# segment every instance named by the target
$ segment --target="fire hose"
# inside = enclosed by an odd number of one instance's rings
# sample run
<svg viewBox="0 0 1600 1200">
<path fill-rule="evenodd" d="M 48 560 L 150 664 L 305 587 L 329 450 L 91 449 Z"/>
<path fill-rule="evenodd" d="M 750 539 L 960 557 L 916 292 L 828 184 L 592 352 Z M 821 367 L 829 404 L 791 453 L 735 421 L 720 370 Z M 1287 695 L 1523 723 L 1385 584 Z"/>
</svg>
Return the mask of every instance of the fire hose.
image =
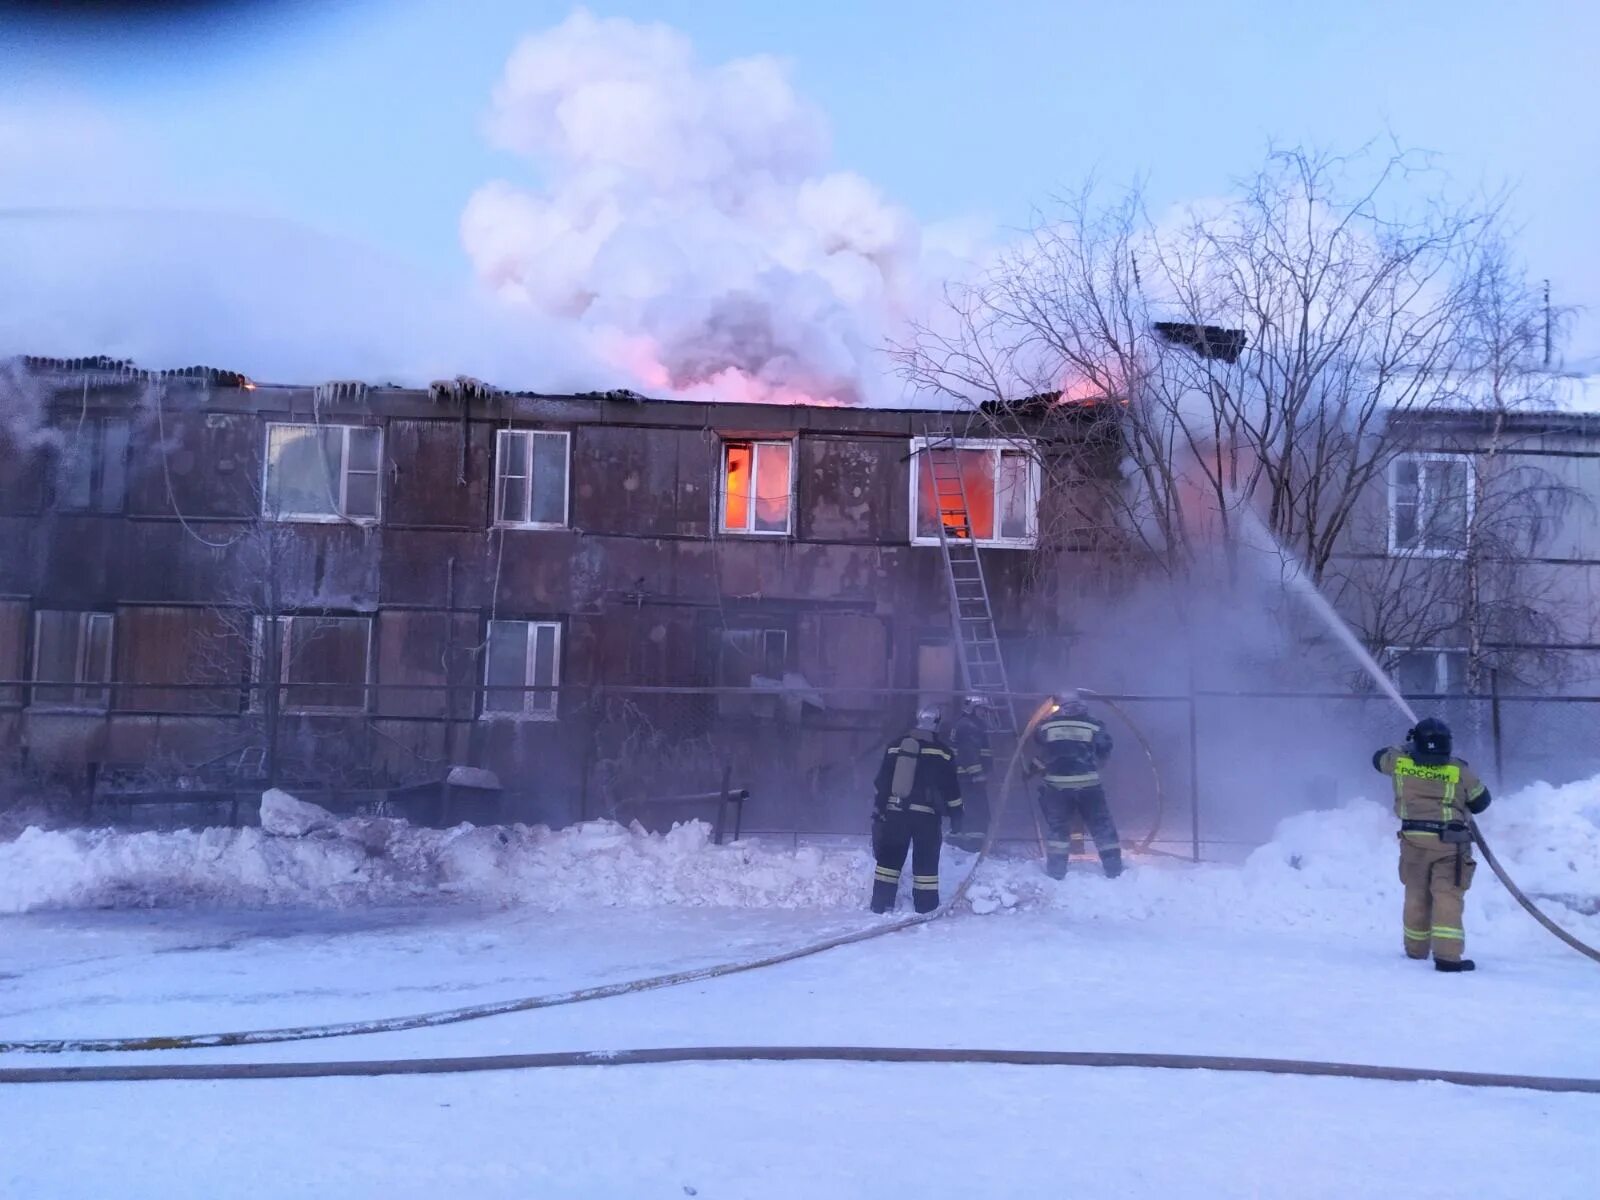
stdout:
<svg viewBox="0 0 1600 1200">
<path fill-rule="evenodd" d="M 1596 962 L 1600 962 L 1600 950 L 1585 943 L 1568 932 L 1550 918 L 1525 894 L 1504 869 L 1490 847 L 1476 821 L 1472 819 L 1471 824 L 1473 839 L 1493 872 L 1520 906 L 1542 926 L 1568 946 Z"/>
<path fill-rule="evenodd" d="M 219 1033 L 115 1038 L 0 1039 L 0 1053 L 128 1052 L 211 1048 L 333 1038 L 415 1030 L 638 993 L 728 976 L 789 962 L 925 924 L 951 914 L 966 897 L 978 871 L 990 853 L 1022 758 L 1022 748 L 1050 708 L 1048 701 L 1031 714 L 1009 763 L 985 837 L 974 862 L 945 905 L 932 913 L 914 915 L 767 956 L 553 994 L 519 998 L 428 1013 L 361 1021 Z M 1523 907 L 1557 937 L 1598 962 L 1600 953 L 1571 936 L 1542 914 L 1506 874 L 1474 824 L 1474 836 L 1492 870 Z M 1120 1065 L 1172 1065 L 1186 1056 L 1142 1056 L 1175 1060 L 1168 1064 L 1124 1062 Z M 0 1082 L 22 1080 L 12 1069 L 0 1073 Z M 61 1068 L 63 1078 L 94 1078 L 69 1072 L 90 1069 Z M 271 1064 L 243 1064 L 239 1067 L 266 1068 Z M 1110 1062 L 1084 1063 L 1078 1065 L 1118 1065 Z M 1212 1060 L 1195 1059 L 1191 1066 Z M 793 1048 L 795 1058 L 804 1048 Z"/>
<path fill-rule="evenodd" d="M 105 1038 L 0 1039 L 0 1054 L 160 1051 L 255 1045 L 410 1031 L 638 993 L 714 979 L 786 963 L 921 925 L 952 913 L 966 896 L 974 877 L 989 854 L 1026 741 L 1050 707 L 1042 704 L 1030 719 L 1007 768 L 1005 781 L 983 842 L 971 868 L 953 892 L 949 901 L 935 912 L 905 917 L 767 956 L 553 994 L 518 998 L 434 1012 L 358 1021 L 229 1032 Z"/>
<path fill-rule="evenodd" d="M 487 1056 L 309 1062 L 285 1062 L 8 1068 L 0 1069 L 0 1083 L 130 1082 L 403 1076 L 572 1067 L 632 1066 L 716 1062 L 826 1062 L 1144 1068 L 1346 1078 L 1399 1082 L 1441 1082 L 1471 1087 L 1524 1089 L 1552 1093 L 1600 1094 L 1600 1079 L 1493 1073 L 1302 1060 L 1150 1053 L 852 1046 L 734 1046 L 543 1052 Z"/>
</svg>

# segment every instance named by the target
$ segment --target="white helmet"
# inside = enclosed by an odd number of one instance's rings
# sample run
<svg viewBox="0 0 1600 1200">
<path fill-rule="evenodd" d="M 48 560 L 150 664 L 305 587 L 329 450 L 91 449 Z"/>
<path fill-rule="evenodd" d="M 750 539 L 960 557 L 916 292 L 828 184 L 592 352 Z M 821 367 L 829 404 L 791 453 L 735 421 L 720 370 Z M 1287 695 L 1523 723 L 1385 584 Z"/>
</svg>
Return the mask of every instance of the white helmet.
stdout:
<svg viewBox="0 0 1600 1200">
<path fill-rule="evenodd" d="M 915 723 L 915 729 L 932 732 L 937 729 L 943 717 L 939 706 L 930 703 L 922 705 L 917 711 Z"/>
</svg>

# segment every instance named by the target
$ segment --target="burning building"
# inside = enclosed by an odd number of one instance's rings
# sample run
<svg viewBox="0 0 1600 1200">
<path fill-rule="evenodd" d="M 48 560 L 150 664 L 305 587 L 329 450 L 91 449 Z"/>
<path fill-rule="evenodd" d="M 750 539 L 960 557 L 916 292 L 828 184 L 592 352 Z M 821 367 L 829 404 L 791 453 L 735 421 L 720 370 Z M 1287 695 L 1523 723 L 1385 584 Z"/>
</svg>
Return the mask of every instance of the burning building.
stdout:
<svg viewBox="0 0 1600 1200">
<path fill-rule="evenodd" d="M 756 789 L 755 807 L 812 805 L 805 815 L 767 813 L 780 828 L 858 824 L 859 794 L 841 794 L 918 691 L 946 696 L 961 687 L 933 486 L 920 450 L 930 437 L 956 450 L 1000 637 L 1010 647 L 1070 628 L 1070 613 L 1031 585 L 1041 529 L 1041 458 L 1035 446 L 994 435 L 978 414 L 837 407 L 654 402 L 626 392 L 561 396 L 503 392 L 463 380 L 423 390 L 349 384 L 281 388 L 202 369 L 158 378 L 101 360 L 33 363 L 7 386 L 33 389 L 34 428 L 0 431 L 0 753 L 24 770 L 89 786 L 115 772 L 164 770 L 169 785 L 199 787 L 214 776 L 316 789 L 396 789 L 464 764 L 494 772 L 507 787 L 504 816 L 559 823 L 614 810 L 618 798 L 731 771 Z"/>
</svg>

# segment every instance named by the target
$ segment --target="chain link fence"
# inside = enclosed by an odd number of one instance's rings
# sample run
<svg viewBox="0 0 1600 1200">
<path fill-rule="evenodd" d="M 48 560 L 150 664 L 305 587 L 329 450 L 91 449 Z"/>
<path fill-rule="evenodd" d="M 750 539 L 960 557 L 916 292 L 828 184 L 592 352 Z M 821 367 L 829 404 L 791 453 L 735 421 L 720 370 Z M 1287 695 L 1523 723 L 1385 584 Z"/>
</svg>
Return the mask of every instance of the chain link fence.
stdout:
<svg viewBox="0 0 1600 1200">
<path fill-rule="evenodd" d="M 260 790 L 272 783 L 341 811 L 384 813 L 427 822 L 512 820 L 559 825 L 604 818 L 660 830 L 689 817 L 714 819 L 744 835 L 798 839 L 863 834 L 884 749 L 906 730 L 919 703 L 932 698 L 953 714 L 956 696 L 907 690 L 826 690 L 801 685 L 747 688 L 599 687 L 531 688 L 519 712 L 483 714 L 483 688 L 369 685 L 363 712 L 283 711 L 273 730 L 259 703 L 199 714 L 191 702 L 167 711 L 27 703 L 0 710 L 0 741 L 7 781 L 0 799 L 51 798 L 82 819 L 132 824 L 193 824 L 251 819 Z M 1277 822 L 1295 813 L 1386 793 L 1369 766 L 1374 749 L 1403 740 L 1409 721 L 1379 694 L 1198 691 L 1191 695 L 1094 694 L 1088 698 L 1118 744 L 1103 776 L 1124 843 L 1187 856 L 1227 857 L 1268 840 Z M 1501 788 L 1543 779 L 1558 783 L 1600 774 L 1600 696 L 1417 697 L 1418 711 L 1443 716 L 1455 729 L 1458 751 Z M 1002 850 L 1029 851 L 1037 839 L 1033 798 L 1019 781 L 1004 802 L 997 832 Z M 1014 747 L 998 740 L 989 788 L 994 805 Z M 1040 706 L 1041 694 L 1011 696 L 1019 727 Z M 142 685 L 110 684 L 118 705 Z M 163 695 L 181 693 L 186 685 L 161 684 Z M 730 792 L 748 795 L 729 811 Z M 9 684 L 23 700 L 29 684 Z"/>
</svg>

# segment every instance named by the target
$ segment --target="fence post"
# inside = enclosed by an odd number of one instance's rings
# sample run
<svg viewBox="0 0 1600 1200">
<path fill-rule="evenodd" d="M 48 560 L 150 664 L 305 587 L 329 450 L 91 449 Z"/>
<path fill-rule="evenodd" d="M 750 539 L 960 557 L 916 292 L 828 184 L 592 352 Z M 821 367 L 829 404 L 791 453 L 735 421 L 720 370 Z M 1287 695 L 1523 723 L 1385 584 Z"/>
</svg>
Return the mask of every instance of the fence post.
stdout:
<svg viewBox="0 0 1600 1200">
<path fill-rule="evenodd" d="M 1189 769 L 1190 777 L 1192 861 L 1198 863 L 1200 859 L 1200 792 L 1198 771 L 1197 701 L 1191 681 L 1191 693 L 1189 699 Z"/>
<path fill-rule="evenodd" d="M 1498 683 L 1498 668 L 1491 668 L 1490 673 L 1491 695 L 1491 724 L 1496 787 L 1501 789 L 1504 785 L 1503 746 L 1501 698 Z"/>
</svg>

